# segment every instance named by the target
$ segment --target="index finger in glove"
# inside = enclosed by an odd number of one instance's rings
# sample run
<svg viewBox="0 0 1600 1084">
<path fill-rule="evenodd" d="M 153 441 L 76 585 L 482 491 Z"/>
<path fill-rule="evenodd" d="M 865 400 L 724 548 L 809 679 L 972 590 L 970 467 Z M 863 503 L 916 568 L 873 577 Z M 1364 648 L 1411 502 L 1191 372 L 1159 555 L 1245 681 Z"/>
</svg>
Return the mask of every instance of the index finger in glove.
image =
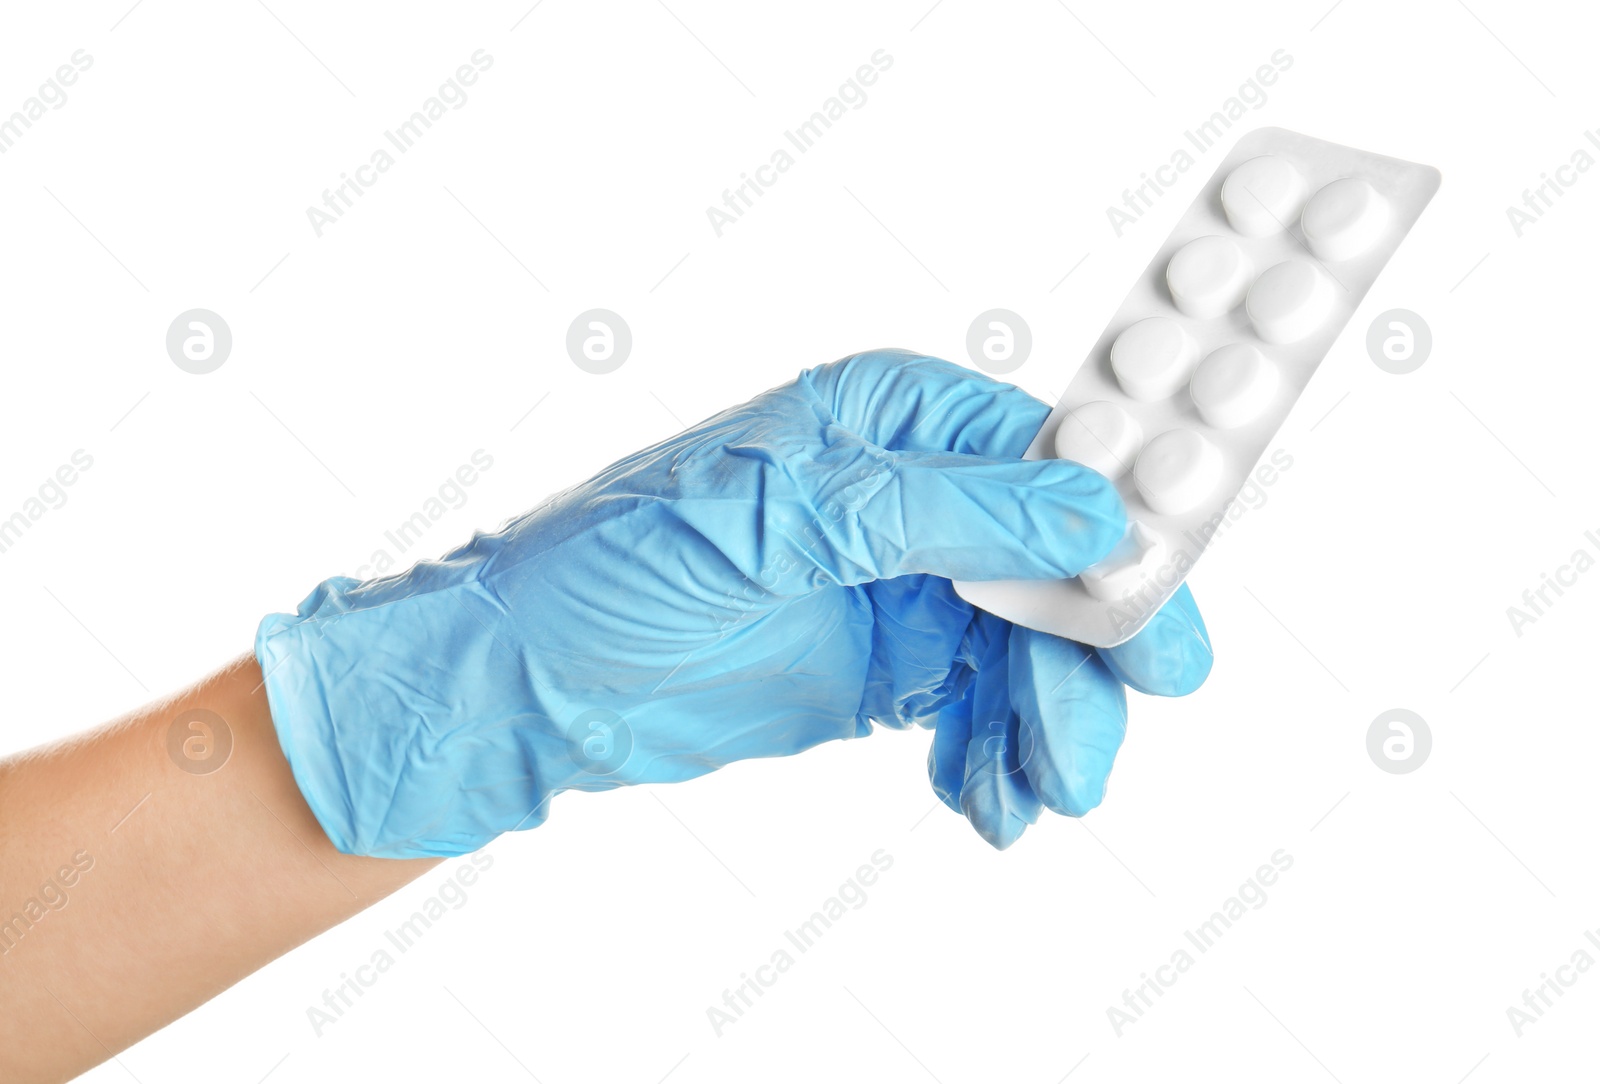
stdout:
<svg viewBox="0 0 1600 1084">
<path fill-rule="evenodd" d="M 1049 407 L 1021 389 L 945 361 L 902 350 L 886 349 L 865 352 L 808 371 L 802 377 L 842 425 L 879 447 L 897 451 L 948 452 L 997 457 L 1021 457 L 1049 414 Z"/>
<path fill-rule="evenodd" d="M 946 453 L 882 452 L 854 449 L 844 442 L 825 449 L 801 474 L 801 485 L 814 506 L 851 509 L 828 526 L 810 558 L 836 583 L 851 584 L 912 574 L 931 574 L 951 580 L 1046 579 L 1073 576 L 1106 556 L 1123 535 L 1127 518 L 1119 494 L 1102 475 L 1065 460 L 1028 461 Z M 839 480 L 858 477 L 856 493 L 845 499 Z M 875 461 L 870 470 L 857 465 L 868 457 Z"/>
</svg>

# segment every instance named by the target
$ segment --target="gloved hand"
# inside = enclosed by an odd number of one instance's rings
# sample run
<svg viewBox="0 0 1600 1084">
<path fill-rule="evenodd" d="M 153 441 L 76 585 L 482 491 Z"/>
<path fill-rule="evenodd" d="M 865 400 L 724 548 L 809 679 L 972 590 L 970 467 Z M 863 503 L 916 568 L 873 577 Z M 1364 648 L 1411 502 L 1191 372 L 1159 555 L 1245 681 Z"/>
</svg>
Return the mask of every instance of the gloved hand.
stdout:
<svg viewBox="0 0 1600 1084">
<path fill-rule="evenodd" d="M 340 851 L 387 857 L 448 856 L 472 851 L 504 831 L 541 824 L 556 793 L 691 779 L 738 759 L 792 754 L 828 740 L 866 736 L 872 725 L 936 727 L 929 763 L 934 790 L 996 847 L 1008 847 L 1044 808 L 1079 816 L 1098 804 L 1127 722 L 1124 687 L 1177 696 L 1196 689 L 1211 668 L 1211 645 L 1186 588 L 1133 640 L 1103 652 L 1006 623 L 961 601 L 948 580 L 1070 577 L 1107 554 L 1123 533 L 1126 515 L 1112 485 L 1073 462 L 1018 460 L 1048 411 L 1025 392 L 938 360 L 879 350 L 821 367 L 620 462 L 440 559 L 364 584 L 344 576 L 323 582 L 292 615 L 268 615 L 255 642 L 279 738 L 310 808 Z"/>
</svg>

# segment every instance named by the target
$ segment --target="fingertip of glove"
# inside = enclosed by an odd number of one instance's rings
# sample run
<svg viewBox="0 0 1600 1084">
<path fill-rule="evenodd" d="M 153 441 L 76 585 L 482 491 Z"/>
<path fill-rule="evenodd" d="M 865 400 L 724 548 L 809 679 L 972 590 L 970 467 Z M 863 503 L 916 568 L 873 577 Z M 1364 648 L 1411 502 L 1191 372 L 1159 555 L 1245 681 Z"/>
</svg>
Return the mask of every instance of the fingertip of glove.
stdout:
<svg viewBox="0 0 1600 1084">
<path fill-rule="evenodd" d="M 1082 818 L 1102 804 L 1105 796 L 1109 773 L 1109 764 L 1105 771 L 1096 774 L 1090 778 L 1085 778 L 1069 789 L 1070 800 L 1065 803 L 1061 811 L 1066 815 L 1076 818 Z"/>
<path fill-rule="evenodd" d="M 1045 460 L 1038 463 L 1035 484 L 1049 489 L 1051 495 L 1062 500 L 1066 511 L 1066 522 L 1045 536 L 1058 547 L 1057 557 L 1066 574 L 1074 576 L 1103 559 L 1120 543 L 1127 529 L 1127 512 L 1120 495 L 1111 481 L 1092 469 L 1067 460 Z"/>
<path fill-rule="evenodd" d="M 982 818 L 974 819 L 969 815 L 969 820 L 981 838 L 997 851 L 1004 851 L 1011 847 L 1023 834 L 1029 825 L 1027 821 L 1013 814 L 1008 813 L 996 818 L 990 819 Z"/>
<path fill-rule="evenodd" d="M 980 837 L 997 850 L 1004 850 L 1010 847 L 1038 817 L 1041 805 L 1024 779 L 1018 778 L 1010 788 L 1010 798 L 1003 779 L 997 778 L 984 785 L 964 786 L 961 798 L 961 811 Z"/>
<path fill-rule="evenodd" d="M 1039 772 L 1037 778 L 1031 780 L 1035 790 L 1045 807 L 1058 814 L 1074 817 L 1081 817 L 1100 805 L 1104 798 L 1106 783 L 1111 767 L 1110 757 L 1103 763 L 1084 768 L 1075 767 L 1065 772 L 1055 771 Z"/>
<path fill-rule="evenodd" d="M 1146 694 L 1173 697 L 1185 696 L 1199 689 L 1208 677 L 1214 662 L 1213 646 L 1203 619 L 1188 587 L 1184 585 L 1134 638 L 1116 647 L 1100 649 L 1102 658 L 1118 679 L 1128 686 Z"/>
</svg>

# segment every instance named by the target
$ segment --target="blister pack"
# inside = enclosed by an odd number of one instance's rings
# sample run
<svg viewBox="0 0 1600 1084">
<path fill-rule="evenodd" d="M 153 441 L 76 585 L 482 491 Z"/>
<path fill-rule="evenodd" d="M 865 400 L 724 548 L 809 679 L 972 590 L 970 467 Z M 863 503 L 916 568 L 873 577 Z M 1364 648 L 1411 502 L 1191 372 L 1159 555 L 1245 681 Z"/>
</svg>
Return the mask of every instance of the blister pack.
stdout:
<svg viewBox="0 0 1600 1084">
<path fill-rule="evenodd" d="M 1090 466 L 1113 480 L 1127 505 L 1130 528 L 1109 558 L 1072 580 L 957 582 L 964 599 L 1009 621 L 1095 646 L 1113 646 L 1131 638 L 1181 584 L 1228 516 L 1229 510 L 1319 364 L 1438 187 L 1439 171 L 1271 127 L 1245 134 L 1201 191 L 1126 298 L 1028 449 L 1024 458 L 1064 457 Z"/>
</svg>

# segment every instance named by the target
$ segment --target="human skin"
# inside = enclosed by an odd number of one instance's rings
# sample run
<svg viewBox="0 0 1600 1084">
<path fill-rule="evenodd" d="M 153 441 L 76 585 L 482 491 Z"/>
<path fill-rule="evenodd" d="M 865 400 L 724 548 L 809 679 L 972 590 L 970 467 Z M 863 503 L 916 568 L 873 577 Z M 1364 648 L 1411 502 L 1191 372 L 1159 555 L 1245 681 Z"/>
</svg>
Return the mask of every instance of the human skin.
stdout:
<svg viewBox="0 0 1600 1084">
<path fill-rule="evenodd" d="M 274 959 L 366 908 L 438 865 L 436 859 L 389 860 L 342 854 L 330 843 L 300 793 L 274 731 L 257 661 L 248 654 L 180 692 L 87 732 L 0 761 L 0 1081 L 23 1082 L 69 1080 L 190 1011 Z M 179 718 L 195 708 L 216 713 L 233 745 L 223 760 L 223 736 Z M 175 723 L 190 746 L 169 753 L 169 734 Z"/>
</svg>

